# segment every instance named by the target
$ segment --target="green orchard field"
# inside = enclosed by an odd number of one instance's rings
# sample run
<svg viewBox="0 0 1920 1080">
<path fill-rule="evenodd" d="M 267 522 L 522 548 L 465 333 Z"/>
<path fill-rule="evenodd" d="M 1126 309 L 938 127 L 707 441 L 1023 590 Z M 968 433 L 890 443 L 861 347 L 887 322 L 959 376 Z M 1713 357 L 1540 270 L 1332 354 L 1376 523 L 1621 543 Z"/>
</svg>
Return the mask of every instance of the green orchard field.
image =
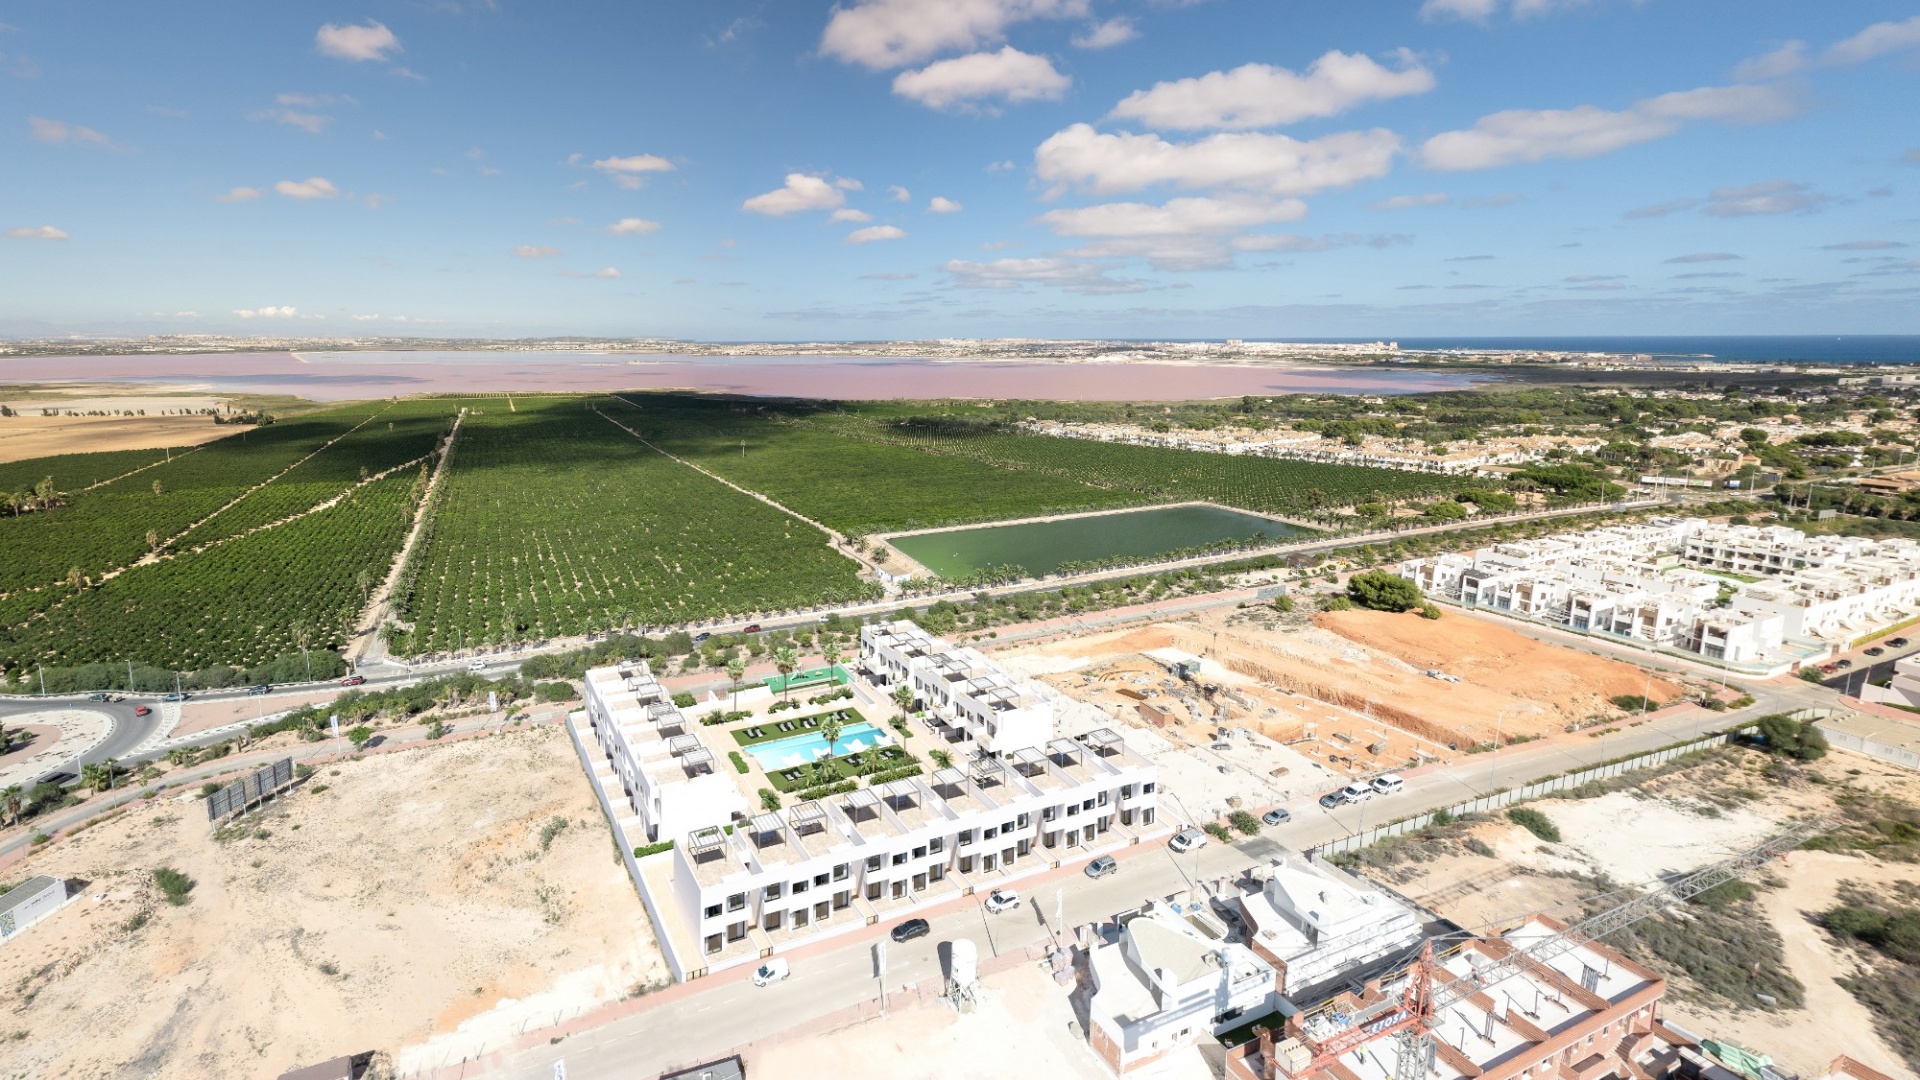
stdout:
<svg viewBox="0 0 1920 1080">
<path fill-rule="evenodd" d="M 1043 437 L 1000 425 L 948 424 L 876 408 L 641 393 L 424 398 L 349 404 L 235 434 L 186 452 L 136 451 L 39 459 L 0 467 L 9 491 L 28 492 L 48 476 L 57 495 L 0 518 L 0 672 L 132 661 L 169 669 L 261 665 L 301 648 L 342 649 L 381 585 L 398 569 L 385 630 L 389 651 L 408 656 L 561 637 L 621 626 L 663 627 L 849 603 L 882 595 L 874 575 L 809 520 L 848 536 L 1201 499 L 1260 513 L 1312 516 L 1358 502 L 1443 492 L 1459 485 L 1452 477 Z M 459 427 L 438 489 L 427 482 L 455 422 Z"/>
</svg>

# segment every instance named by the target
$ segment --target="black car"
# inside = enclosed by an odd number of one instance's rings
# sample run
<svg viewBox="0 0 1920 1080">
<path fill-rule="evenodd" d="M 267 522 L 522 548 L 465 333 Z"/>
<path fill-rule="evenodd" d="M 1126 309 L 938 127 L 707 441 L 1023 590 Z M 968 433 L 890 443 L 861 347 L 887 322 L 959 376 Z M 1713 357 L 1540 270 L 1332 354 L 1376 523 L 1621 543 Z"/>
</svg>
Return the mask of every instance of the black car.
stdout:
<svg viewBox="0 0 1920 1080">
<path fill-rule="evenodd" d="M 256 696 L 265 695 L 271 692 L 272 688 L 271 684 L 259 684 L 249 688 L 247 692 L 250 696 Z"/>
<path fill-rule="evenodd" d="M 164 696 L 162 700 L 168 702 L 179 702 L 187 700 L 189 696 L 186 692 L 173 692 Z"/>
<path fill-rule="evenodd" d="M 1894 648 L 1903 648 L 1909 644 L 1908 639 L 1901 637 L 1897 637 L 1889 640 L 1886 644 Z"/>
<path fill-rule="evenodd" d="M 929 922 L 923 918 L 916 918 L 907 921 L 894 928 L 891 933 L 892 939 L 897 943 L 904 943 L 928 935 L 931 930 Z"/>
<path fill-rule="evenodd" d="M 112 696 L 106 693 L 94 693 L 89 695 L 87 700 L 95 702 L 111 702 Z"/>
<path fill-rule="evenodd" d="M 697 644 L 709 640 L 712 635 L 706 632 L 702 632 L 693 636 L 691 640 Z"/>
<path fill-rule="evenodd" d="M 1876 646 L 1865 648 L 1864 653 L 1869 656 L 1877 657 L 1883 655 L 1885 651 L 1884 647 Z"/>
</svg>

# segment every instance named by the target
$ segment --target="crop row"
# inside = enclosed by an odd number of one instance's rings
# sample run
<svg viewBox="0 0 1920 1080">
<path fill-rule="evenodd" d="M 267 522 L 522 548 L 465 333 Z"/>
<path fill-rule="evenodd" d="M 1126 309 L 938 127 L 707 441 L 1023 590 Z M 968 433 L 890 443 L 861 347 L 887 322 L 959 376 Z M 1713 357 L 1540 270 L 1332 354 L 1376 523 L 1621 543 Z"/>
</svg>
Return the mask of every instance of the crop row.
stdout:
<svg viewBox="0 0 1920 1080">
<path fill-rule="evenodd" d="M 410 525 L 420 478 L 409 470 L 361 488 L 334 507 L 206 551 L 135 568 L 99 585 L 70 592 L 38 618 L 0 631 L 0 669 L 28 671 L 35 662 L 58 666 L 131 660 L 185 671 L 218 663 L 257 664 L 305 647 L 320 649 L 339 645 L 398 549 Z"/>
<path fill-rule="evenodd" d="M 663 448 L 844 533 L 854 535 L 1136 505 L 1155 497 L 1133 490 L 1094 486 L 1035 470 L 1016 471 L 959 456 L 931 454 L 915 448 L 846 439 L 814 427 L 733 413 L 722 404 L 664 395 L 621 399 L 632 404 L 603 407 Z"/>
<path fill-rule="evenodd" d="M 865 598 L 877 591 L 858 577 L 856 564 L 833 552 L 819 531 L 651 450 L 576 398 L 520 400 L 515 413 L 494 402 L 474 411 L 463 424 L 432 531 L 409 591 L 395 600 L 398 613 L 414 627 L 393 640 L 394 651 L 407 654 L 584 632 L 619 624 L 665 624 Z"/>
<path fill-rule="evenodd" d="M 150 550 L 149 537 L 168 539 L 367 418 L 381 406 L 366 404 L 305 416 L 264 427 L 247 429 L 116 483 L 74 496 L 64 506 L 0 520 L 0 592 L 42 586 L 65 578 L 75 568 L 88 577 L 132 562 Z M 56 485 L 70 492 L 82 487 L 54 475 Z"/>
<path fill-rule="evenodd" d="M 1075 482 L 1170 500 L 1204 500 L 1267 513 L 1294 514 L 1457 489 L 1465 482 L 1454 477 L 1386 469 L 1152 447 L 996 431 L 964 432 L 918 428 L 907 424 L 877 424 L 857 418 L 824 415 L 808 422 L 851 438 L 960 457 L 1009 471 L 1031 471 Z"/>
<path fill-rule="evenodd" d="M 0 495 L 9 492 L 25 492 L 44 479 L 53 479 L 56 490 L 74 492 L 166 459 L 166 450 L 142 449 L 52 456 L 0 464 Z"/>
</svg>

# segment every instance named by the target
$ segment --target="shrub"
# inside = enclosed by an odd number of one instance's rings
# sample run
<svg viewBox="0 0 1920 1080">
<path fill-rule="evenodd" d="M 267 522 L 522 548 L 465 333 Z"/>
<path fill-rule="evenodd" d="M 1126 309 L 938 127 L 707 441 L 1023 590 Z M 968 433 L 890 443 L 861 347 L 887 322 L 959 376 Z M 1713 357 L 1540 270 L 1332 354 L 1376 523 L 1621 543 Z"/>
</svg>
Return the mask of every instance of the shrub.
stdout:
<svg viewBox="0 0 1920 1080">
<path fill-rule="evenodd" d="M 750 770 L 748 765 L 741 754 L 737 751 L 729 751 L 729 758 L 739 774 L 747 774 Z"/>
<path fill-rule="evenodd" d="M 567 827 L 568 822 L 563 816 L 555 815 L 541 828 L 539 843 L 541 852 L 546 852 L 555 838 Z"/>
<path fill-rule="evenodd" d="M 1734 905 L 1752 899 L 1758 891 L 1750 884 L 1737 878 L 1722 883 L 1695 895 L 1691 899 L 1691 903 L 1718 911 L 1722 911 Z"/>
<path fill-rule="evenodd" d="M 1659 707 L 1659 703 L 1650 698 L 1640 695 L 1627 694 L 1613 696 L 1609 700 L 1616 707 L 1627 712 L 1635 712 L 1652 711 Z"/>
<path fill-rule="evenodd" d="M 1422 618 L 1429 620 L 1439 620 L 1442 616 L 1442 610 L 1435 604 L 1431 602 L 1427 602 L 1420 607 L 1419 613 Z"/>
<path fill-rule="evenodd" d="M 1262 826 L 1259 819 L 1246 810 L 1235 810 L 1227 816 L 1232 828 L 1245 835 L 1251 836 L 1256 834 L 1260 831 Z"/>
<path fill-rule="evenodd" d="M 1543 814 L 1530 808 L 1517 807 L 1508 810 L 1509 819 L 1526 829 L 1538 838 L 1549 843 L 1559 843 L 1563 837 L 1555 824 Z"/>
<path fill-rule="evenodd" d="M 424 733 L 425 738 L 429 740 L 436 740 L 443 737 L 449 732 L 450 728 L 441 719 L 435 719 L 427 728 Z"/>
<path fill-rule="evenodd" d="M 1463 845 L 1469 852 L 1489 858 L 1496 857 L 1496 853 L 1492 847 L 1477 837 L 1469 837 Z"/>
<path fill-rule="evenodd" d="M 536 700 L 548 703 L 567 701 L 576 696 L 572 686 L 565 682 L 540 682 L 535 684 L 534 689 Z"/>
<path fill-rule="evenodd" d="M 1824 678 L 1817 668 L 1813 666 L 1807 666 L 1802 668 L 1797 672 L 1798 677 L 1804 681 L 1817 684 L 1822 682 Z"/>
<path fill-rule="evenodd" d="M 123 931 L 132 932 L 142 929 L 150 920 L 152 914 L 148 911 L 142 911 L 135 914 L 123 923 Z"/>
<path fill-rule="evenodd" d="M 636 859 L 643 859 L 649 856 L 673 849 L 675 845 L 674 840 L 666 840 L 655 844 L 645 845 L 634 848 L 633 853 Z"/>
<path fill-rule="evenodd" d="M 1320 610 L 1328 612 L 1350 610 L 1355 606 L 1348 597 L 1336 595 L 1323 598 L 1319 603 Z"/>
<path fill-rule="evenodd" d="M 1374 610 L 1402 612 L 1419 607 L 1423 601 L 1422 593 L 1415 583 L 1392 572 L 1375 570 L 1353 575 L 1348 579 L 1347 597 L 1355 605 Z"/>
<path fill-rule="evenodd" d="M 365 745 L 374 735 L 373 729 L 365 725 L 358 725 L 345 733 L 347 738 L 355 746 L 356 750 L 363 749 Z"/>
<path fill-rule="evenodd" d="M 196 886 L 194 879 L 169 867 L 160 867 L 153 871 L 154 880 L 162 891 L 168 903 L 177 906 L 182 906 L 190 902 L 190 893 Z"/>
<path fill-rule="evenodd" d="M 781 799 L 779 793 L 770 788 L 763 787 L 759 789 L 758 794 L 764 810 L 771 811 L 777 811 L 781 806 Z"/>
<path fill-rule="evenodd" d="M 1772 714 L 1758 719 L 1758 738 L 1769 753 L 1807 761 L 1823 758 L 1828 748 L 1824 735 L 1811 721 L 1798 721 L 1786 714 Z"/>
<path fill-rule="evenodd" d="M 696 703 L 695 695 L 687 691 L 681 691 L 672 695 L 672 703 L 677 708 L 684 709 L 693 707 Z"/>
<path fill-rule="evenodd" d="M 1231 841 L 1232 835 L 1227 827 L 1217 822 L 1210 822 L 1203 826 L 1205 832 L 1216 840 L 1224 843 Z"/>
</svg>

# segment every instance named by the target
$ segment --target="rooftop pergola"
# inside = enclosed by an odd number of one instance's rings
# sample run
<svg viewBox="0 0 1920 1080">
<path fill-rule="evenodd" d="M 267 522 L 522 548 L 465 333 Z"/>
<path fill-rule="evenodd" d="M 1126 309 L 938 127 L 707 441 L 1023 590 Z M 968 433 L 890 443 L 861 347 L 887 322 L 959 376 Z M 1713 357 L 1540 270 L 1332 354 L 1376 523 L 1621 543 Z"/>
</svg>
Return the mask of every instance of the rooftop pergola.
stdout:
<svg viewBox="0 0 1920 1080">
<path fill-rule="evenodd" d="M 1047 743 L 1047 752 L 1062 766 L 1079 762 L 1088 748 L 1081 743 L 1071 739 L 1057 738 Z"/>
<path fill-rule="evenodd" d="M 827 810 L 816 800 L 798 803 L 789 809 L 788 820 L 798 835 L 803 835 L 814 830 L 825 830 L 827 821 Z"/>
<path fill-rule="evenodd" d="M 1044 771 L 1047 757 L 1032 747 L 1023 747 L 1012 753 L 1011 758 L 1017 768 L 1025 774 L 1030 776 L 1036 773 Z"/>
<path fill-rule="evenodd" d="M 896 809 L 900 808 L 898 803 L 909 802 L 918 794 L 918 786 L 912 778 L 904 778 L 883 784 L 870 790 Z"/>
<path fill-rule="evenodd" d="M 688 837 L 686 846 L 689 856 L 696 862 L 721 852 L 726 845 L 727 837 L 721 828 L 710 826 L 693 831 Z"/>
<path fill-rule="evenodd" d="M 771 812 L 764 812 L 749 818 L 749 831 L 757 847 L 765 847 L 771 842 L 784 839 L 785 823 L 779 814 Z"/>
<path fill-rule="evenodd" d="M 1005 784 L 1005 765 L 1000 759 L 990 756 L 980 756 L 969 761 L 968 770 L 976 784 L 983 785 L 990 783 Z"/>
<path fill-rule="evenodd" d="M 933 773 L 929 780 L 936 787 L 963 787 L 967 780 L 967 775 L 961 769 L 948 767 L 940 769 Z"/>
<path fill-rule="evenodd" d="M 1111 729 L 1103 727 L 1088 732 L 1080 737 L 1080 741 L 1104 756 L 1124 751 L 1124 739 Z"/>
</svg>

